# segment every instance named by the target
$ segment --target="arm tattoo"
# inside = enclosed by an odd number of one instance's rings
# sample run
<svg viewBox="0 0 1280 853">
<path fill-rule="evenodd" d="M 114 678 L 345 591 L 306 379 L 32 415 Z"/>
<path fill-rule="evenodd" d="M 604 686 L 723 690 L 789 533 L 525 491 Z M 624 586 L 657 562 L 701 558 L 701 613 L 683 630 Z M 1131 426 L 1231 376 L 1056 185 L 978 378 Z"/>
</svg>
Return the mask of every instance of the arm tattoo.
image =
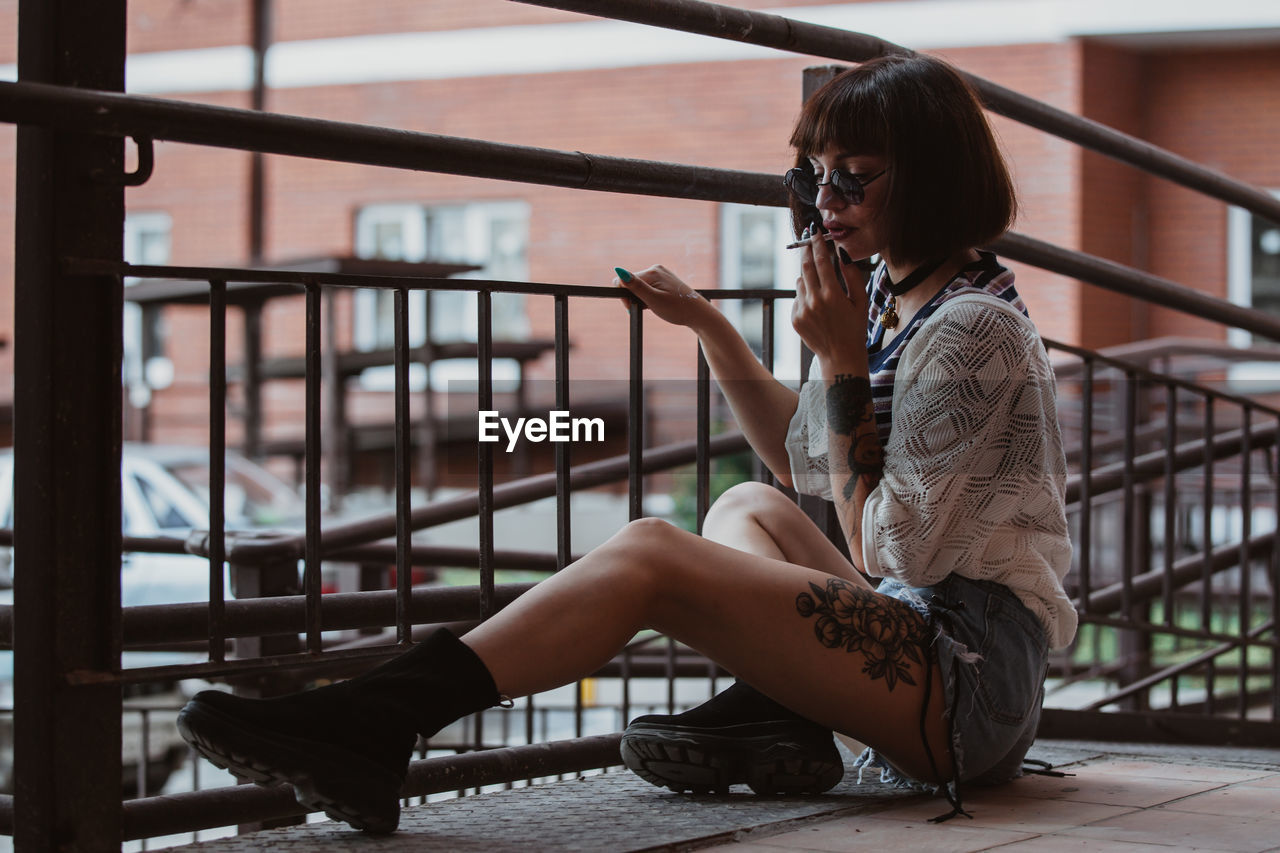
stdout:
<svg viewBox="0 0 1280 853">
<path fill-rule="evenodd" d="M 860 653 L 865 661 L 861 671 L 873 680 L 884 679 L 890 692 L 900 681 L 916 687 L 910 663 L 921 664 L 928 644 L 926 624 L 920 616 L 901 603 L 838 578 L 828 578 L 826 588 L 810 583 L 811 592 L 801 593 L 796 600 L 797 611 L 804 618 L 816 615 L 815 636 L 824 647 Z"/>
<path fill-rule="evenodd" d="M 838 373 L 827 391 L 827 414 L 828 426 L 833 432 L 851 438 L 847 460 L 850 476 L 843 489 L 845 500 L 851 500 L 858 478 L 863 478 L 869 489 L 873 488 L 879 481 L 883 465 L 883 451 L 875 425 L 875 413 L 870 381 L 864 377 Z"/>
</svg>

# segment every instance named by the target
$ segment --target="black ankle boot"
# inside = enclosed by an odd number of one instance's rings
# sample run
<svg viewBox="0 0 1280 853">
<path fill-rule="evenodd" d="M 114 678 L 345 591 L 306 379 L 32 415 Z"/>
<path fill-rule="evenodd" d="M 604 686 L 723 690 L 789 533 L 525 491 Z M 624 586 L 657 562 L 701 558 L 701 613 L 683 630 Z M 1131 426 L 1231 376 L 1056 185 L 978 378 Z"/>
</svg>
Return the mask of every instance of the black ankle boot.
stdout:
<svg viewBox="0 0 1280 853">
<path fill-rule="evenodd" d="M 698 793 L 727 792 L 732 784 L 745 783 L 757 794 L 792 793 L 822 793 L 837 784 L 843 776 L 843 763 L 831 731 L 800 716 L 740 681 L 700 706 L 678 715 L 644 715 L 633 720 L 622 735 L 621 755 L 627 767 L 650 783 L 677 791 Z"/>
<path fill-rule="evenodd" d="M 250 699 L 212 690 L 199 692 L 180 712 L 177 723 L 181 735 L 211 762 L 263 785 L 285 782 L 291 784 L 300 803 L 370 833 L 392 833 L 398 825 L 400 793 L 418 733 L 428 737 L 464 715 L 498 704 L 501 698 L 486 667 L 470 648 L 443 628 L 411 650 L 349 681 L 272 699 Z"/>
</svg>

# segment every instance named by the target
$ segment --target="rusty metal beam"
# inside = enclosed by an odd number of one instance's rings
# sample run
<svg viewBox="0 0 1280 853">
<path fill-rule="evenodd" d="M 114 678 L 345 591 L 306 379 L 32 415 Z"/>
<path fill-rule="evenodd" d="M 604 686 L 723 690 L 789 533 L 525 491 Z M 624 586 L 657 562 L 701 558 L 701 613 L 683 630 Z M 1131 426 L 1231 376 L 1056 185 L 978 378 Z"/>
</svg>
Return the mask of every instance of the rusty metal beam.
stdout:
<svg viewBox="0 0 1280 853">
<path fill-rule="evenodd" d="M 326 120 L 99 91 L 88 93 L 42 84 L 0 82 L 0 121 L 24 122 L 117 136 L 145 136 L 155 139 L 325 160 L 600 191 L 774 205 L 785 205 L 785 191 L 778 176 L 531 147 Z"/>
<path fill-rule="evenodd" d="M 17 142 L 15 305 L 15 552 L 22 554 L 15 576 L 15 777 L 14 824 L 18 851 L 120 849 L 121 690 L 113 681 L 70 682 L 75 674 L 109 675 L 119 667 L 121 517 L 120 513 L 122 284 L 117 276 L 69 275 L 60 263 L 67 255 L 118 261 L 122 257 L 124 158 L 123 140 L 34 126 L 19 126 Z M 44 84 L 124 90 L 125 0 L 85 4 L 69 0 L 22 0 L 19 6 L 19 77 Z"/>
<path fill-rule="evenodd" d="M 885 55 L 915 53 L 909 48 L 866 34 L 793 20 L 783 16 L 695 0 L 516 0 L 524 3 L 742 42 L 800 54 L 857 63 Z M 1213 197 L 1244 208 L 1280 224 L 1280 201 L 1260 190 L 1135 137 L 1052 106 L 972 74 L 961 71 L 991 111 Z"/>
</svg>

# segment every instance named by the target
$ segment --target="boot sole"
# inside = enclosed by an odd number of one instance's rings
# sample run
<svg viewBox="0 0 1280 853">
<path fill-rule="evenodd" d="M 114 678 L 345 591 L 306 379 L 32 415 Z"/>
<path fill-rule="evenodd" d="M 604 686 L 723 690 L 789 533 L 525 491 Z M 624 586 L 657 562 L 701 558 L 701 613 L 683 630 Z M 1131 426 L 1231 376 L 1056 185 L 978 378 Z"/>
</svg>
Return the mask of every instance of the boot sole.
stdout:
<svg viewBox="0 0 1280 853">
<path fill-rule="evenodd" d="M 198 752 L 215 765 L 264 786 L 282 783 L 291 785 L 300 804 L 371 834 L 389 834 L 396 830 L 399 821 L 401 780 L 363 756 L 323 743 L 263 734 L 193 700 L 178 715 L 177 726 L 182 737 Z"/>
<path fill-rule="evenodd" d="M 632 724 L 622 736 L 621 755 L 627 767 L 651 784 L 681 793 L 727 793 L 732 785 L 745 783 L 755 794 L 820 794 L 835 786 L 844 776 L 843 762 L 831 736 L 797 731 L 751 737 L 728 737 L 689 727 Z"/>
</svg>

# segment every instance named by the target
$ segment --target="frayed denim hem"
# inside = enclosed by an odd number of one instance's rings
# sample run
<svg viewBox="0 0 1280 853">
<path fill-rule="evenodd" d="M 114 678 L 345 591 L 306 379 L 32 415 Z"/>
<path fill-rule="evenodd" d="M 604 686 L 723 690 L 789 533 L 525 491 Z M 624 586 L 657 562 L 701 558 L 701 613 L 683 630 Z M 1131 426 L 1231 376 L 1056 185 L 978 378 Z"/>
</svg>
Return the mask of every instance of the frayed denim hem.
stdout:
<svg viewBox="0 0 1280 853">
<path fill-rule="evenodd" d="M 953 575 L 931 588 L 911 588 L 892 578 L 882 581 L 879 591 L 903 602 L 924 619 L 933 637 L 930 650 L 939 666 L 954 771 L 948 791 L 957 783 L 988 784 L 1021 776 L 1021 760 L 1033 739 L 1041 701 L 1046 654 L 1041 624 L 1008 590 L 992 582 L 974 581 Z M 897 769 L 869 747 L 856 760 L 860 781 L 867 767 L 879 767 L 881 783 L 923 792 L 940 793 L 944 786 L 920 781 Z M 1001 656 L 996 670 L 984 673 L 984 653 L 999 648 Z M 1020 670 L 1037 673 L 1039 681 L 1029 678 L 1025 682 L 1013 674 Z"/>
</svg>

